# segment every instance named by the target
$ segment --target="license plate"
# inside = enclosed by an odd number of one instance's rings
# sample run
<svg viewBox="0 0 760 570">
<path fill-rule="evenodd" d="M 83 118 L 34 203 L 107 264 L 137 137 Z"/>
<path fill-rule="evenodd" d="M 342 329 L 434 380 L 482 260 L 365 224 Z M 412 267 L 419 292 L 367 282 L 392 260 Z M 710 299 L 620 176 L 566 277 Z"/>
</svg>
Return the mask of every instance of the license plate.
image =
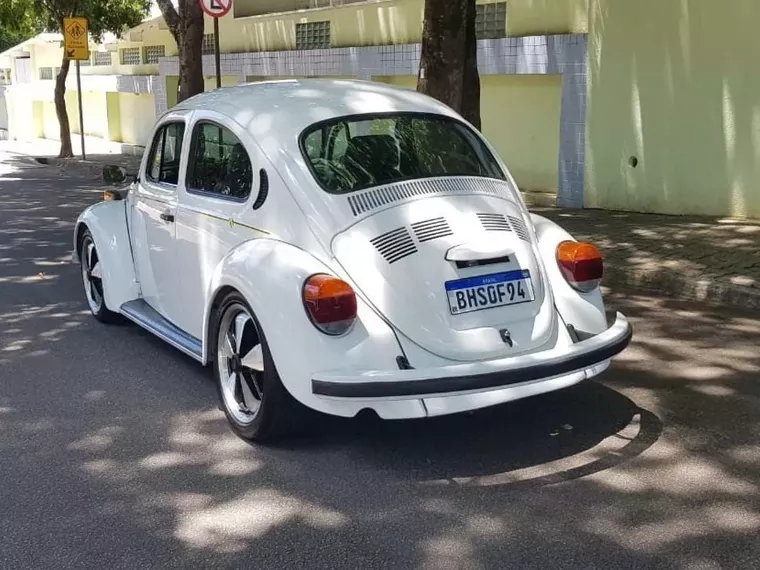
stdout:
<svg viewBox="0 0 760 570">
<path fill-rule="evenodd" d="M 451 314 L 461 314 L 481 310 L 533 301 L 534 294 L 529 270 L 516 270 L 512 271 L 467 278 L 445 282 L 445 288 L 447 293 Z"/>
</svg>

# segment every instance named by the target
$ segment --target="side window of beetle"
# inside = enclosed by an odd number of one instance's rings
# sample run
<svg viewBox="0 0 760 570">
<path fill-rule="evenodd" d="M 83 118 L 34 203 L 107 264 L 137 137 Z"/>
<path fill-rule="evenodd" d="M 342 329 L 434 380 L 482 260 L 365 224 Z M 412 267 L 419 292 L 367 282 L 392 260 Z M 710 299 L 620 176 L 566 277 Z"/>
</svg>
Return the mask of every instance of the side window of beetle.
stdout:
<svg viewBox="0 0 760 570">
<path fill-rule="evenodd" d="M 187 188 L 191 191 L 209 193 L 241 200 L 247 199 L 251 192 L 253 181 L 253 170 L 251 160 L 244 146 L 232 132 L 217 124 L 201 122 L 194 127 L 187 179 Z"/>
<path fill-rule="evenodd" d="M 146 178 L 152 182 L 173 185 L 178 184 L 181 151 L 184 134 L 184 123 L 170 123 L 161 128 L 156 134 L 151 148 L 151 152 L 146 171 Z"/>
</svg>

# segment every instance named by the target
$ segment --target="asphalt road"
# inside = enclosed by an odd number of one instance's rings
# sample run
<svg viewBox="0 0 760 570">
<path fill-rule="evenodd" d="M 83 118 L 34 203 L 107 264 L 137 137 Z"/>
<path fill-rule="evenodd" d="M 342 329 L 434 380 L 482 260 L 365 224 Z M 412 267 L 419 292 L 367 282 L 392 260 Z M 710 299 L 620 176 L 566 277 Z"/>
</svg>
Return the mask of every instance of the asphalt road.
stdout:
<svg viewBox="0 0 760 570">
<path fill-rule="evenodd" d="M 304 569 L 657 568 L 760 568 L 760 317 L 636 295 L 610 296 L 609 306 L 627 312 L 636 327 L 634 344 L 599 381 L 467 416 L 390 423 L 324 418 L 301 438 L 273 447 L 250 446 L 231 434 L 217 405 L 211 373 L 133 325 L 103 326 L 87 314 L 77 266 L 70 264 L 72 222 L 84 207 L 100 198 L 95 189 L 53 167 L 38 167 L 0 153 L 0 569 L 24 568 L 209 568 Z"/>
</svg>

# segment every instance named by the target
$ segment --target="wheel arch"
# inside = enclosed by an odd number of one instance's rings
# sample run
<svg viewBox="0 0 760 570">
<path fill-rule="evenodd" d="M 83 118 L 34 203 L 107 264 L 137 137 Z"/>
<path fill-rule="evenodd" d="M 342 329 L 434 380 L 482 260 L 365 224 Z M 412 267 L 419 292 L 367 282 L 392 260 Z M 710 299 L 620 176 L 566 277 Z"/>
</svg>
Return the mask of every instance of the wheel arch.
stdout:
<svg viewBox="0 0 760 570">
<path fill-rule="evenodd" d="M 244 298 L 253 314 L 258 321 L 283 384 L 290 394 L 307 407 L 339 415 L 352 416 L 359 411 L 359 404 L 320 399 L 312 394 L 311 377 L 316 371 L 350 367 L 357 369 L 381 369 L 398 367 L 396 359 L 402 352 L 394 333 L 388 324 L 357 296 L 358 318 L 352 330 L 341 337 L 331 337 L 321 332 L 311 323 L 302 301 L 303 283 L 314 273 L 328 273 L 340 276 L 338 272 L 307 252 L 293 245 L 270 238 L 258 238 L 243 243 L 228 253 L 215 269 L 208 288 L 204 312 L 204 322 L 202 327 L 204 364 L 208 364 L 216 358 L 212 351 L 216 312 L 222 299 L 231 291 L 236 291 Z M 258 275 L 267 277 L 252 278 Z"/>
<path fill-rule="evenodd" d="M 228 296 L 230 293 L 235 292 L 241 295 L 245 298 L 245 295 L 234 287 L 229 285 L 223 285 L 216 291 L 212 295 L 211 301 L 205 318 L 204 333 L 203 352 L 204 364 L 211 364 L 214 360 L 213 348 L 214 344 L 212 340 L 215 329 L 217 325 L 217 317 L 216 313 L 224 298 Z"/>
<path fill-rule="evenodd" d="M 74 238 L 74 255 L 77 262 L 81 263 L 81 249 L 82 243 L 84 239 L 85 232 L 89 230 L 86 222 L 82 221 L 77 223 L 75 227 Z"/>
<path fill-rule="evenodd" d="M 127 228 L 126 201 L 103 201 L 88 207 L 79 217 L 76 222 L 73 237 L 75 262 L 80 262 L 80 248 L 85 231 L 89 231 L 97 248 L 102 271 L 105 304 L 108 309 L 117 313 L 122 304 L 139 297 L 139 288 L 134 270 L 129 233 Z"/>
</svg>

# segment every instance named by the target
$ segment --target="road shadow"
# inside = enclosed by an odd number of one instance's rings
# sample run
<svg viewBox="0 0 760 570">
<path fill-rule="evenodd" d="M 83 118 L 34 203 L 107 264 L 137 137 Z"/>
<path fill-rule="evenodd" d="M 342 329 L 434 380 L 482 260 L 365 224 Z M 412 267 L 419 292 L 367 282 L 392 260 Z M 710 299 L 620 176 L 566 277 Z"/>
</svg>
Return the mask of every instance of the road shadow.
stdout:
<svg viewBox="0 0 760 570">
<path fill-rule="evenodd" d="M 321 416 L 313 422 L 309 435 L 279 446 L 283 449 L 308 449 L 312 452 L 340 448 L 356 461 L 409 481 L 447 481 L 453 484 L 472 485 L 479 481 L 491 484 L 503 483 L 520 487 L 549 484 L 589 474 L 621 463 L 642 452 L 656 441 L 663 429 L 658 418 L 618 392 L 595 382 L 586 382 L 571 388 L 470 413 L 419 420 L 385 421 L 372 416 L 349 420 Z M 635 421 L 637 425 L 634 437 L 623 445 L 612 447 L 613 453 L 608 456 L 593 454 L 570 467 L 561 461 L 593 449 L 606 440 L 616 438 Z M 546 470 L 534 468 L 550 465 Z M 514 478 L 507 475 L 519 472 Z"/>
</svg>

